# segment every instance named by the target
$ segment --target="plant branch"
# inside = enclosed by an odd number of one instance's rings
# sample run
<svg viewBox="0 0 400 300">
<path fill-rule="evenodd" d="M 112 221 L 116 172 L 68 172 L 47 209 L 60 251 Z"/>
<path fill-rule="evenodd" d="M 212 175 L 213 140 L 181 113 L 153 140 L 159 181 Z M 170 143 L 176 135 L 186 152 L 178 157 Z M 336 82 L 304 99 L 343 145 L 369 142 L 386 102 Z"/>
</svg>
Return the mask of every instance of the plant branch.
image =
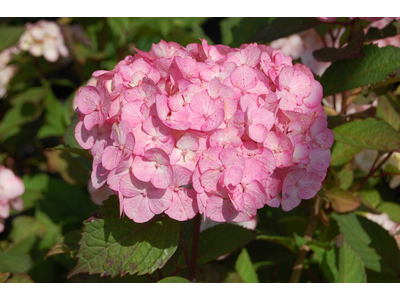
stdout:
<svg viewBox="0 0 400 300">
<path fill-rule="evenodd" d="M 192 282 L 196 282 L 197 259 L 200 231 L 201 219 L 201 215 L 197 214 L 194 218 L 192 245 L 191 259 L 190 266 L 190 273 L 189 280 Z"/>
<path fill-rule="evenodd" d="M 306 239 L 309 241 L 312 240 L 315 230 L 318 224 L 318 220 L 319 212 L 321 208 L 322 204 L 322 198 L 317 195 L 315 200 L 314 209 L 311 211 L 309 219 L 305 230 L 304 237 Z M 300 281 L 301 275 L 303 268 L 305 259 L 309 250 L 310 250 L 309 245 L 303 244 L 300 248 L 294 265 L 292 271 L 290 279 L 290 283 L 297 283 Z"/>
<path fill-rule="evenodd" d="M 191 266 L 190 262 L 189 257 L 187 250 L 186 244 L 183 238 L 181 231 L 180 230 L 180 234 L 182 247 L 184 254 L 187 265 L 190 270 L 190 264 Z"/>
<path fill-rule="evenodd" d="M 381 156 L 379 155 L 378 155 L 373 164 L 368 174 L 350 191 L 353 193 L 356 191 L 357 191 L 362 188 L 363 185 L 367 182 L 369 178 L 373 177 L 374 173 L 381 168 L 384 163 L 388 160 L 393 152 L 389 152 L 387 156 L 375 167 L 376 164 Z"/>
</svg>

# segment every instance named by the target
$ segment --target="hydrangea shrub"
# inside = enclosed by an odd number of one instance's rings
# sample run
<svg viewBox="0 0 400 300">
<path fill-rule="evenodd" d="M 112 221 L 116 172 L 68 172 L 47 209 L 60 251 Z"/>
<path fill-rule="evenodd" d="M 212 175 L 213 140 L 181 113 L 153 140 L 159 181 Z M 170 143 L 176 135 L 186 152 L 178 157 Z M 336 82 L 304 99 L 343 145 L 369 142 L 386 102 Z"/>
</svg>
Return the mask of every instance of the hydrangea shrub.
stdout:
<svg viewBox="0 0 400 300">
<path fill-rule="evenodd" d="M 333 132 L 328 128 L 325 114 L 321 104 L 322 88 L 307 66 L 292 63 L 292 58 L 284 55 L 282 51 L 254 43 L 235 48 L 222 45 L 210 46 L 205 39 L 201 44 L 190 44 L 184 47 L 172 42 L 162 41 L 153 45 L 149 53 L 141 51 L 120 61 L 112 71 L 97 71 L 92 74 L 97 80 L 96 86 L 83 87 L 77 97 L 77 110 L 80 120 L 75 129 L 76 141 L 93 155 L 92 185 L 97 190 L 107 184 L 120 200 L 120 211 L 136 222 L 148 222 L 153 216 L 164 212 L 172 218 L 181 221 L 193 218 L 198 212 L 215 221 L 229 221 L 242 222 L 251 220 L 262 206 L 281 207 L 285 212 L 294 209 L 302 200 L 314 197 L 320 188 L 330 162 L 330 148 L 333 142 Z"/>
</svg>

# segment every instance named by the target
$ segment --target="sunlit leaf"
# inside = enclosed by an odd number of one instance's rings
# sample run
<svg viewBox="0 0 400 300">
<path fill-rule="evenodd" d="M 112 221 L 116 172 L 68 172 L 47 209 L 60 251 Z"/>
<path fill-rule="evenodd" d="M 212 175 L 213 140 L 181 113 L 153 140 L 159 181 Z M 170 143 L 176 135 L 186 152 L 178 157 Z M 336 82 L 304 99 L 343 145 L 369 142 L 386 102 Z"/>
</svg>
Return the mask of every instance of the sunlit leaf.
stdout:
<svg viewBox="0 0 400 300">
<path fill-rule="evenodd" d="M 365 271 L 364 264 L 360 258 L 348 244 L 344 241 L 339 252 L 339 269 L 338 276 L 335 281 L 337 283 L 366 283 L 366 276 Z"/>
<path fill-rule="evenodd" d="M 96 211 L 95 215 L 84 222 L 84 229 L 80 243 L 80 248 L 77 255 L 78 263 L 74 269 L 70 272 L 69 277 L 73 276 L 80 273 L 99 274 L 102 276 L 109 275 L 113 277 L 117 275 L 130 274 L 138 273 L 140 275 L 153 272 L 157 269 L 163 267 L 176 250 L 178 244 L 179 234 L 179 222 L 171 219 L 166 216 L 157 216 L 146 223 L 135 223 L 131 220 L 127 218 L 120 218 L 119 213 L 119 200 L 114 196 L 104 202 L 104 204 Z"/>
<path fill-rule="evenodd" d="M 258 277 L 246 248 L 243 248 L 237 259 L 235 264 L 235 268 L 238 273 L 241 277 L 244 282 L 249 283 L 258 283 Z"/>
</svg>

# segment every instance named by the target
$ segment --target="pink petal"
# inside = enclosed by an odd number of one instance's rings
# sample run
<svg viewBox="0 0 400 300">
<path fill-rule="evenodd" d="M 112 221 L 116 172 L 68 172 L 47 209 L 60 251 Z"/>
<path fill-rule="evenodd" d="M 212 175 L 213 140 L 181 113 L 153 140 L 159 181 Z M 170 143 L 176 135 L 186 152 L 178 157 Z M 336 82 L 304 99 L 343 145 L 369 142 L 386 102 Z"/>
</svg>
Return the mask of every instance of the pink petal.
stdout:
<svg viewBox="0 0 400 300">
<path fill-rule="evenodd" d="M 138 223 L 143 223 L 149 221 L 155 214 L 150 210 L 149 203 L 150 200 L 146 197 L 141 196 L 143 195 L 138 195 L 131 198 L 124 198 L 124 211 L 127 216 L 135 222 Z"/>
<path fill-rule="evenodd" d="M 238 88 L 243 91 L 247 91 L 251 89 L 256 86 L 257 82 L 257 74 L 253 69 L 248 66 L 244 65 L 242 65 L 237 68 L 232 74 L 230 79 L 233 86 L 237 87 Z"/>
<path fill-rule="evenodd" d="M 229 199 L 224 199 L 220 197 L 216 196 L 212 196 L 208 199 L 205 211 L 205 213 L 207 217 L 214 221 L 221 222 L 225 222 L 234 219 L 238 214 L 238 213 L 235 209 L 232 203 Z"/>
<path fill-rule="evenodd" d="M 172 184 L 173 174 L 172 168 L 171 165 L 162 165 L 158 167 L 156 165 L 156 169 L 151 178 L 151 182 L 156 188 L 161 189 L 165 189 Z"/>
<path fill-rule="evenodd" d="M 80 146 L 85 149 L 90 149 L 94 146 L 95 140 L 95 136 L 96 134 L 92 131 L 96 131 L 96 127 L 93 127 L 91 131 L 89 131 L 83 126 L 83 122 L 79 121 L 76 126 L 75 129 L 75 137 Z"/>
<path fill-rule="evenodd" d="M 185 221 L 193 218 L 197 213 L 199 211 L 196 199 L 197 193 L 191 189 L 186 191 L 186 194 L 182 189 L 174 193 L 172 203 L 171 205 L 165 212 L 168 216 L 176 220 L 181 221 Z"/>
<path fill-rule="evenodd" d="M 170 207 L 171 204 L 173 199 L 173 192 L 169 189 L 164 189 L 152 188 L 148 190 L 149 206 L 151 211 L 155 214 L 159 214 L 163 212 Z"/>
<path fill-rule="evenodd" d="M 114 146 L 109 146 L 104 149 L 104 151 L 102 157 L 102 164 L 106 170 L 111 170 L 117 167 L 123 157 L 122 151 L 118 148 Z"/>
<path fill-rule="evenodd" d="M 211 131 L 217 128 L 224 120 L 224 113 L 223 109 L 219 109 L 211 115 L 205 119 L 205 121 L 201 127 L 201 130 L 204 131 Z"/>
<path fill-rule="evenodd" d="M 5 204 L 1 204 L 0 202 L 0 217 L 1 219 L 5 219 L 8 218 L 10 211 L 10 207 L 8 203 Z"/>
<path fill-rule="evenodd" d="M 84 114 L 89 114 L 95 110 L 97 106 L 100 102 L 100 97 L 99 93 L 95 87 L 91 86 L 83 86 L 79 93 L 77 101 L 78 101 L 78 110 Z"/>
<path fill-rule="evenodd" d="M 228 169 L 226 169 L 223 173 L 223 185 L 227 187 L 228 185 L 232 185 L 234 186 L 240 183 L 243 177 L 243 172 L 242 168 L 238 167 L 232 167 Z"/>
</svg>

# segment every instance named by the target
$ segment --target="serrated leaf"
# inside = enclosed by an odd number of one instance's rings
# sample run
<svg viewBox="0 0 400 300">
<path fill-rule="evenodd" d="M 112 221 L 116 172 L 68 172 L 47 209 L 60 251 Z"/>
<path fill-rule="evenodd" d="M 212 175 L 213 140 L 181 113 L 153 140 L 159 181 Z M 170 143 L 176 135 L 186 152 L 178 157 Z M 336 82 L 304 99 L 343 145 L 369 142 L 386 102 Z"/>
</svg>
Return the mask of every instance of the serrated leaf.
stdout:
<svg viewBox="0 0 400 300">
<path fill-rule="evenodd" d="M 290 237 L 282 236 L 271 236 L 263 234 L 259 234 L 261 235 L 257 235 L 256 239 L 259 240 L 263 240 L 272 242 L 283 246 L 293 252 L 295 252 L 297 248 L 296 245 L 294 238 Z"/>
<path fill-rule="evenodd" d="M 325 196 L 328 198 L 332 205 L 332 207 L 335 211 L 343 213 L 352 211 L 356 209 L 356 208 L 360 206 L 360 202 L 358 198 L 357 198 L 350 192 L 341 188 L 339 188 L 335 187 L 335 188 L 328 190 L 325 192 Z"/>
<path fill-rule="evenodd" d="M 354 35 L 352 39 L 349 41 L 348 45 L 342 48 L 332 48 L 328 47 L 317 50 L 313 52 L 313 56 L 317 61 L 328 62 L 332 62 L 344 59 L 349 59 L 358 57 L 362 57 L 365 55 L 359 52 L 363 46 L 364 38 L 364 33 L 361 27 Z"/>
<path fill-rule="evenodd" d="M 132 274 L 138 273 L 140 275 L 153 272 L 157 269 L 163 267 L 176 250 L 179 238 L 179 222 L 171 219 L 166 216 L 157 216 L 147 223 L 135 223 L 131 220 L 127 218 L 120 218 L 119 213 L 119 200 L 114 196 L 106 200 L 93 216 L 84 222 L 84 229 L 80 243 L 80 248 L 77 256 L 79 260 L 77 265 L 70 273 L 68 278 L 80 273 L 99 274 L 102 276 L 110 275 L 114 277 L 119 274 L 123 275 L 127 273 Z"/>
<path fill-rule="evenodd" d="M 243 248 L 236 261 L 235 265 L 235 269 L 245 283 L 258 283 L 258 277 L 256 272 L 246 248 Z"/>
<path fill-rule="evenodd" d="M 190 281 L 188 279 L 180 277 L 174 276 L 170 276 L 172 277 L 167 277 L 157 282 L 160 283 L 190 283 Z"/>
<path fill-rule="evenodd" d="M 310 249 L 314 252 L 319 265 L 325 276 L 329 282 L 333 282 L 335 278 L 336 278 L 338 273 L 337 264 L 337 256 L 335 250 L 335 248 L 328 250 L 324 248 L 320 247 L 316 245 L 309 244 Z"/>
<path fill-rule="evenodd" d="M 6 281 L 6 283 L 34 283 L 34 282 L 30 276 L 28 274 L 24 273 L 16 273 L 18 274 L 14 274 L 11 278 Z"/>
<path fill-rule="evenodd" d="M 396 110 L 396 105 L 390 98 L 385 95 L 379 98 L 379 100 L 376 113 L 376 117 L 381 119 L 385 121 L 389 124 L 397 131 L 399 130 L 400 126 L 400 115 Z"/>
<path fill-rule="evenodd" d="M 339 271 L 338 276 L 335 281 L 337 283 L 366 283 L 366 276 L 364 264 L 360 258 L 348 244 L 344 241 L 340 249 L 339 254 Z"/>
<path fill-rule="evenodd" d="M 378 120 L 372 118 L 368 118 L 364 120 L 356 120 L 348 122 L 333 129 L 335 140 L 352 146 L 388 152 L 391 151 L 400 151 L 400 137 L 394 128 L 384 121 Z"/>
<path fill-rule="evenodd" d="M 374 44 L 370 44 L 363 47 L 360 52 L 366 55 L 362 58 L 358 58 L 336 61 L 325 71 L 320 80 L 321 83 L 324 89 L 324 96 L 330 95 L 349 90 L 357 87 L 375 83 L 384 80 L 390 74 L 396 71 L 400 68 L 400 49 L 393 46 L 388 46 L 381 48 Z"/>
<path fill-rule="evenodd" d="M 346 241 L 351 248 L 358 254 L 365 265 L 365 267 L 378 272 L 393 274 L 400 274 L 400 253 L 393 237 L 379 225 L 361 216 L 359 216 L 353 213 L 341 214 L 333 213 L 332 216 L 337 222 L 341 232 L 343 233 Z"/>
<path fill-rule="evenodd" d="M 339 166 L 344 164 L 348 162 L 354 158 L 359 152 L 361 152 L 362 148 L 357 147 L 345 144 L 338 141 L 335 141 L 332 148 L 331 149 L 331 161 L 330 165 L 333 167 Z"/>
<path fill-rule="evenodd" d="M 18 41 L 20 37 L 24 32 L 26 30 L 25 26 L 6 26 L 8 27 L 4 27 L 0 28 L 0 37 L 1 35 L 0 44 L 0 52 L 7 48 L 8 48 L 15 45 Z"/>
<path fill-rule="evenodd" d="M 229 224 L 223 223 L 207 229 L 200 234 L 198 253 L 198 263 L 205 263 L 213 260 L 223 255 L 231 252 L 247 244 L 251 241 L 256 238 L 256 233 L 253 231 L 242 227 L 238 225 Z"/>
<path fill-rule="evenodd" d="M 400 222 L 400 204 L 392 202 L 386 201 L 382 201 L 378 207 L 377 205 L 377 210 L 388 214 L 390 219 L 395 222 Z"/>
</svg>

